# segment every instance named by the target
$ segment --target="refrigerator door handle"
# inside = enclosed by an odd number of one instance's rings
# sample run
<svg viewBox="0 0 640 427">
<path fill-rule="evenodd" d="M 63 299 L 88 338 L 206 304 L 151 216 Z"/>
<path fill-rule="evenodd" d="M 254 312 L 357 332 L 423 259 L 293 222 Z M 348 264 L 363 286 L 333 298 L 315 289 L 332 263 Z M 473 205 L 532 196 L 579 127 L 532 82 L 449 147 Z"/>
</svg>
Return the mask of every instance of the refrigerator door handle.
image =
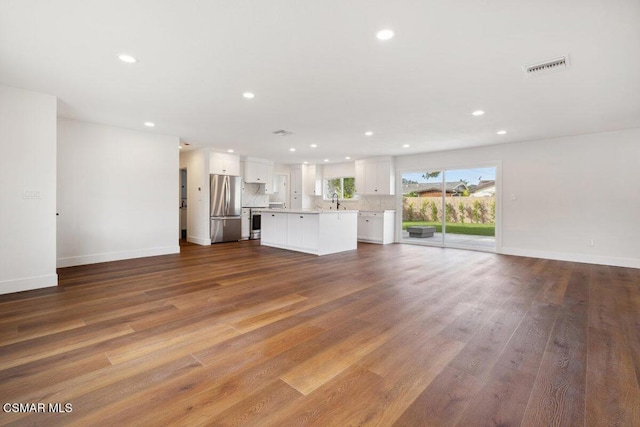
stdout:
<svg viewBox="0 0 640 427">
<path fill-rule="evenodd" d="M 229 215 L 230 205 L 230 190 L 231 192 L 230 183 L 230 179 L 228 175 L 226 178 L 226 204 L 225 215 Z"/>
</svg>

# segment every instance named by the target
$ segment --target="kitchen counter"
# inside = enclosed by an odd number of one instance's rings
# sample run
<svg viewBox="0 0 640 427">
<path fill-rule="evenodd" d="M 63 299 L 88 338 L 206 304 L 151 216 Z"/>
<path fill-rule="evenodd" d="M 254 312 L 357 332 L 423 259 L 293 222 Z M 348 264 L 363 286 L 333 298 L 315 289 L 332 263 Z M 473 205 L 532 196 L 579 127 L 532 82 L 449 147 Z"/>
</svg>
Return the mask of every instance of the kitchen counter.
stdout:
<svg viewBox="0 0 640 427">
<path fill-rule="evenodd" d="M 357 249 L 357 226 L 358 210 L 312 210 L 290 209 L 262 209 L 261 224 L 261 245 L 319 255 L 324 255 Z"/>
<path fill-rule="evenodd" d="M 361 210 L 358 214 L 358 241 L 381 244 L 389 244 L 394 242 L 395 238 L 395 210 Z"/>
<path fill-rule="evenodd" d="M 348 210 L 340 209 L 342 210 L 328 209 L 291 209 L 269 208 L 259 210 L 265 214 L 272 212 L 286 213 L 303 214 L 321 214 L 344 213 L 357 213 L 359 210 Z"/>
</svg>

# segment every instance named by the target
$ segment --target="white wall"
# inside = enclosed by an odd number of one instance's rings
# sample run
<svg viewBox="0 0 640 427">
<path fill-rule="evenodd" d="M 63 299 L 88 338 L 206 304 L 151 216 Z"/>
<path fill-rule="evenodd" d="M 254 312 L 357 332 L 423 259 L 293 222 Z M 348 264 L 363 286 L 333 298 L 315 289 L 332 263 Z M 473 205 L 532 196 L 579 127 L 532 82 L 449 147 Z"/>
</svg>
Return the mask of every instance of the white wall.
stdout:
<svg viewBox="0 0 640 427">
<path fill-rule="evenodd" d="M 56 97 L 12 88 L 0 85 L 0 141 L 2 152 L 0 162 L 0 294 L 58 285 L 55 260 L 56 254 L 56 161 Z"/>
<path fill-rule="evenodd" d="M 178 235 L 179 208 L 178 199 L 179 180 L 178 137 L 167 136 L 66 119 L 58 119 L 58 227 L 57 250 L 58 266 L 62 267 L 179 252 Z"/>
<path fill-rule="evenodd" d="M 185 151 L 180 153 L 180 169 L 187 168 L 187 241 L 202 245 L 211 245 L 209 217 L 210 219 L 210 192 L 209 190 L 210 150 L 206 149 L 201 149 L 197 150 Z"/>
<path fill-rule="evenodd" d="M 323 179 L 345 177 L 355 177 L 355 161 L 339 163 L 332 164 L 318 165 L 318 167 L 322 168 L 322 175 Z"/>
<path fill-rule="evenodd" d="M 640 268 L 640 129 L 628 130 L 459 150 L 397 157 L 396 164 L 398 188 L 401 184 L 400 176 L 402 172 L 490 165 L 499 165 L 499 180 L 502 184 L 497 203 L 501 208 L 502 228 L 498 230 L 502 243 L 496 248 L 500 253 L 564 260 L 625 266 Z M 588 245 L 592 239 L 595 245 Z"/>
</svg>

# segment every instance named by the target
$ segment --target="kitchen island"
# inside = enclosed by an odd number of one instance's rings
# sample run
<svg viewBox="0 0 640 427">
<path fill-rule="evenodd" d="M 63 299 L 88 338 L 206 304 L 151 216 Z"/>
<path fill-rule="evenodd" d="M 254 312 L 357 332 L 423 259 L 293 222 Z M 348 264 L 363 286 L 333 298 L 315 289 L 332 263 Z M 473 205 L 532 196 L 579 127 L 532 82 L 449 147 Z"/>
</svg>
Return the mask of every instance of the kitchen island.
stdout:
<svg viewBox="0 0 640 427">
<path fill-rule="evenodd" d="M 285 209 L 263 209 L 261 219 L 261 245 L 319 255 L 324 255 L 357 249 L 357 210 L 307 210 Z"/>
</svg>

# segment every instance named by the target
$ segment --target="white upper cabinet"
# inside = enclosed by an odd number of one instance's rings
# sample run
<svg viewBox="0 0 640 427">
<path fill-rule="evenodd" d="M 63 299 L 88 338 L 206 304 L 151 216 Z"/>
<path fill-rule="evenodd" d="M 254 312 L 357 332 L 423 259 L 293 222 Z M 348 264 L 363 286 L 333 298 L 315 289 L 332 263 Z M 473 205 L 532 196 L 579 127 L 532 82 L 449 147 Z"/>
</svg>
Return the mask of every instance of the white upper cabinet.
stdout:
<svg viewBox="0 0 640 427">
<path fill-rule="evenodd" d="M 320 169 L 315 165 L 293 165 L 290 170 L 291 182 L 290 186 L 291 208 L 296 209 L 311 208 L 314 203 L 312 196 L 317 196 L 322 195 L 322 179 L 319 173 Z"/>
<path fill-rule="evenodd" d="M 291 179 L 290 186 L 290 207 L 293 209 L 303 209 L 302 192 L 302 170 L 301 165 L 295 165 L 291 167 L 290 172 Z"/>
<path fill-rule="evenodd" d="M 301 165 L 295 165 L 291 167 L 290 172 L 291 178 L 290 191 L 292 196 L 295 195 L 302 195 L 302 169 Z"/>
<path fill-rule="evenodd" d="M 303 179 L 303 194 L 310 196 L 322 196 L 322 178 L 320 172 L 320 168 L 314 164 L 308 165 L 302 165 Z"/>
<path fill-rule="evenodd" d="M 246 158 L 244 165 L 244 182 L 249 183 L 265 184 L 265 194 L 273 194 L 274 189 L 273 186 L 273 173 L 274 165 L 272 161 L 253 158 Z"/>
<path fill-rule="evenodd" d="M 393 159 L 389 157 L 369 159 L 355 161 L 356 192 L 360 195 L 395 195 L 395 170 L 393 164 Z"/>
<path fill-rule="evenodd" d="M 241 176 L 240 165 L 240 160 L 239 156 L 233 154 L 216 152 L 210 152 L 210 173 L 214 174 Z"/>
</svg>

